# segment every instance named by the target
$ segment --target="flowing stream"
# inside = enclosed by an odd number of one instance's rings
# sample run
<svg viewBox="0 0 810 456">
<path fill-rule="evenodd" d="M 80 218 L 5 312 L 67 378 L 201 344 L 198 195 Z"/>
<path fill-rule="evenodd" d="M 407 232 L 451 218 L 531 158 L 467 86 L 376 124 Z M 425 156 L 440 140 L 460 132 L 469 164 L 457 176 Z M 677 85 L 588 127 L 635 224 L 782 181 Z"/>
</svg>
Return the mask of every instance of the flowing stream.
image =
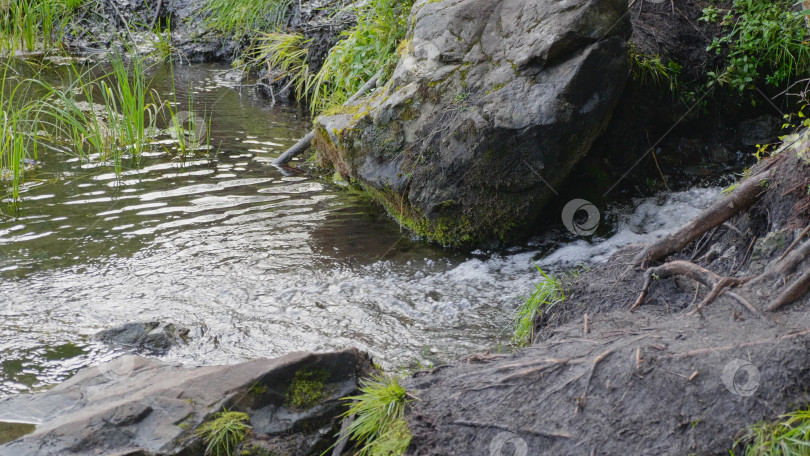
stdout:
<svg viewBox="0 0 810 456">
<path fill-rule="evenodd" d="M 0 396 L 28 391 L 64 380 L 79 368 L 117 357 L 125 350 L 92 340 L 93 333 L 132 321 L 172 322 L 190 329 L 190 340 L 171 349 L 164 359 L 195 364 L 232 363 L 259 356 L 270 357 L 297 350 L 323 351 L 353 346 L 369 352 L 386 368 L 441 361 L 482 350 L 508 350 L 512 313 L 539 277 L 532 261 L 554 272 L 604 260 L 621 245 L 652 239 L 682 224 L 719 195 L 719 188 L 697 189 L 644 200 L 608 210 L 612 226 L 604 237 L 588 241 L 558 234 L 504 251 L 456 253 L 410 239 L 393 221 L 367 199 L 305 175 L 284 175 L 269 163 L 308 131 L 309 123 L 294 107 L 270 104 L 235 86 L 227 67 L 197 65 L 174 68 L 177 99 L 187 99 L 187 86 L 194 94 L 194 108 L 211 114 L 210 143 L 217 153 L 182 157 L 158 150 L 148 154 L 138 168 L 128 168 L 119 180 L 109 167 L 40 150 L 38 169 L 30 173 L 17 218 L 0 218 Z M 154 86 L 164 96 L 173 91 L 167 71 L 157 71 Z"/>
</svg>

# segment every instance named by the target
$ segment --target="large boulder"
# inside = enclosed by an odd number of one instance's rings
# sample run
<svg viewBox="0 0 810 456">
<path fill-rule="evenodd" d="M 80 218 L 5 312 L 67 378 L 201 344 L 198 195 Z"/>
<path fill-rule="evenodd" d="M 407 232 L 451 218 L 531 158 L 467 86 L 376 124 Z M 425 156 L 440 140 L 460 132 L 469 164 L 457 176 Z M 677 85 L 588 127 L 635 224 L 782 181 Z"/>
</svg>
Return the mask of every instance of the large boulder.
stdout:
<svg viewBox="0 0 810 456">
<path fill-rule="evenodd" d="M 252 427 L 251 440 L 241 446 L 247 454 L 319 454 L 330 446 L 339 427 L 339 415 L 345 408 L 339 399 L 357 390 L 358 377 L 365 375 L 370 367 L 369 358 L 353 348 L 338 352 L 322 354 L 296 352 L 274 359 L 258 359 L 234 365 L 190 368 L 141 357 L 125 356 L 99 366 L 84 369 L 69 380 L 50 390 L 36 394 L 12 396 L 0 402 L 0 431 L 5 423 L 27 423 L 32 433 L 0 447 L 0 456 L 37 455 L 94 455 L 98 454 L 177 455 L 203 454 L 202 442 L 194 429 L 223 409 L 248 413 Z"/>
<path fill-rule="evenodd" d="M 411 28 L 397 67 L 388 83 L 380 90 L 353 105 L 317 119 L 315 144 L 322 164 L 334 167 L 343 177 L 359 183 L 377 197 L 400 222 L 418 234 L 446 245 L 495 240 L 532 225 L 543 217 L 559 217 L 543 213 L 543 206 L 604 128 L 623 89 L 628 73 L 626 40 L 629 29 L 625 0 L 567 0 L 563 1 L 517 0 L 419 0 L 413 7 Z"/>
</svg>

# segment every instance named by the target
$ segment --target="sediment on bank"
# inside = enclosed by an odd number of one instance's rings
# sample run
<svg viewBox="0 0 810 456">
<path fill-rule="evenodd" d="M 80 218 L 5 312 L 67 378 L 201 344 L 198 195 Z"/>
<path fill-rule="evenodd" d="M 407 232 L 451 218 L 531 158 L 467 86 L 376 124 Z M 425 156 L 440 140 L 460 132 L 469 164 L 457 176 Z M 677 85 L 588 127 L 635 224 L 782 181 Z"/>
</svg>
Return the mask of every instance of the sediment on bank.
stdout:
<svg viewBox="0 0 810 456">
<path fill-rule="evenodd" d="M 416 398 L 406 415 L 414 436 L 408 455 L 483 454 L 507 442 L 535 454 L 725 454 L 734 447 L 739 452 L 751 441 L 739 440 L 749 426 L 798 410 L 810 402 L 805 386 L 809 363 L 810 323 L 807 312 L 810 263 L 810 192 L 810 135 L 805 130 L 789 138 L 775 153 L 752 168 L 747 177 L 719 197 L 718 201 L 681 229 L 652 244 L 626 247 L 602 266 L 584 272 L 567 293 L 565 301 L 545 310 L 534 345 L 513 354 L 479 354 L 416 375 L 404 384 Z"/>
</svg>

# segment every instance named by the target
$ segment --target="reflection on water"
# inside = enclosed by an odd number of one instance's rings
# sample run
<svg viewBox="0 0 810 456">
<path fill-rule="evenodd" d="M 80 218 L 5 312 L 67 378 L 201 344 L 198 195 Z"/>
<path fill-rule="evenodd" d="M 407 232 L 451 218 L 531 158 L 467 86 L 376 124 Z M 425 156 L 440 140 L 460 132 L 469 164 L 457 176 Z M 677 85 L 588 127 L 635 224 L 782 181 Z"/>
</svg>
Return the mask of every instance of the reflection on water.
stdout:
<svg viewBox="0 0 810 456">
<path fill-rule="evenodd" d="M 365 199 L 336 190 L 311 177 L 282 175 L 269 163 L 307 131 L 308 125 L 292 107 L 272 107 L 231 86 L 227 68 L 198 66 L 175 68 L 177 99 L 187 99 L 187 86 L 195 93 L 195 108 L 212 114 L 210 140 L 217 154 L 182 159 L 157 150 L 145 157 L 139 169 L 128 170 L 118 180 L 109 168 L 43 153 L 42 165 L 30 179 L 19 218 L 0 221 L 0 396 L 60 382 L 79 368 L 115 357 L 121 352 L 91 340 L 92 333 L 131 321 L 168 321 L 191 329 L 189 344 L 173 348 L 164 358 L 192 363 L 229 363 L 260 356 L 274 356 L 294 350 L 330 350 L 352 346 L 371 352 L 379 364 L 393 368 L 416 361 L 442 360 L 492 347 L 509 338 L 510 317 L 520 298 L 538 277 L 531 261 L 539 256 L 539 247 L 530 246 L 499 253 L 452 253 L 408 239 L 391 220 Z M 173 88 L 165 76 L 158 75 L 159 91 L 168 95 Z M 675 216 L 664 224 L 676 226 L 684 220 Z"/>
<path fill-rule="evenodd" d="M 365 199 L 338 191 L 308 176 L 284 176 L 269 163 L 305 133 L 309 126 L 293 107 L 270 107 L 228 83 L 227 68 L 198 66 L 175 68 L 177 100 L 186 100 L 188 86 L 195 93 L 194 108 L 211 114 L 210 140 L 217 154 L 176 158 L 158 148 L 145 156 L 139 168 L 126 170 L 119 180 L 109 167 L 41 153 L 42 164 L 30 178 L 19 218 L 0 220 L 0 363 L 0 395 L 59 382 L 80 367 L 114 357 L 120 353 L 91 339 L 92 333 L 130 321 L 169 321 L 191 328 L 191 343 L 171 350 L 166 358 L 196 363 L 228 363 L 259 356 L 273 356 L 295 350 L 329 350 L 353 345 L 373 353 L 381 364 L 392 367 L 428 358 L 444 358 L 496 345 L 516 296 L 534 280 L 528 252 L 520 258 L 455 255 L 408 239 L 391 220 Z M 159 89 L 167 98 L 173 89 L 164 75 L 157 74 Z"/>
</svg>

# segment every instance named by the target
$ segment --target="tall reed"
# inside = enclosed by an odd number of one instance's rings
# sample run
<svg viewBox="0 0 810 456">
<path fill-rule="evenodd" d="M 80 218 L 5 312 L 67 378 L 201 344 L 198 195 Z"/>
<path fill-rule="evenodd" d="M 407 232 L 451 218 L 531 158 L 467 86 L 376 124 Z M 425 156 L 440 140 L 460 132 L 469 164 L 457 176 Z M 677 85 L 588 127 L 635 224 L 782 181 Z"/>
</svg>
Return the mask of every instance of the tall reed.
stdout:
<svg viewBox="0 0 810 456">
<path fill-rule="evenodd" d="M 158 128 L 159 120 L 171 130 L 175 125 L 167 118 L 175 116 L 169 104 L 162 101 L 156 91 L 149 87 L 145 58 L 137 55 L 124 56 L 119 54 L 110 56 L 110 69 L 106 70 L 100 65 L 89 67 L 71 64 L 60 78 L 41 69 L 26 77 L 16 73 L 12 63 L 6 62 L 0 69 L 0 105 L 2 109 L 0 120 L 0 188 L 7 187 L 7 198 L 17 202 L 24 179 L 26 159 L 36 159 L 38 146 L 43 144 L 62 145 L 59 150 L 84 159 L 97 158 L 111 163 L 116 173 L 120 175 L 126 160 L 131 160 L 137 165 L 141 156 L 157 136 L 167 132 Z M 181 143 L 181 149 L 185 154 L 186 146 Z"/>
<path fill-rule="evenodd" d="M 3 200 L 10 200 L 13 204 L 19 199 L 20 189 L 23 183 L 27 162 L 38 158 L 38 139 L 41 134 L 41 127 L 42 123 L 40 105 L 36 98 L 32 99 L 33 88 L 31 82 L 16 77 L 16 69 L 7 63 L 1 67 L 2 79 L 0 85 L 0 188 L 5 187 L 5 192 L 0 194 Z M 50 95 L 46 92 L 43 96 Z"/>
<path fill-rule="evenodd" d="M 0 0 L 0 51 L 6 52 L 19 50 L 23 51 L 48 50 L 61 42 L 64 31 L 68 22 L 75 12 L 82 4 L 84 0 Z"/>
</svg>

